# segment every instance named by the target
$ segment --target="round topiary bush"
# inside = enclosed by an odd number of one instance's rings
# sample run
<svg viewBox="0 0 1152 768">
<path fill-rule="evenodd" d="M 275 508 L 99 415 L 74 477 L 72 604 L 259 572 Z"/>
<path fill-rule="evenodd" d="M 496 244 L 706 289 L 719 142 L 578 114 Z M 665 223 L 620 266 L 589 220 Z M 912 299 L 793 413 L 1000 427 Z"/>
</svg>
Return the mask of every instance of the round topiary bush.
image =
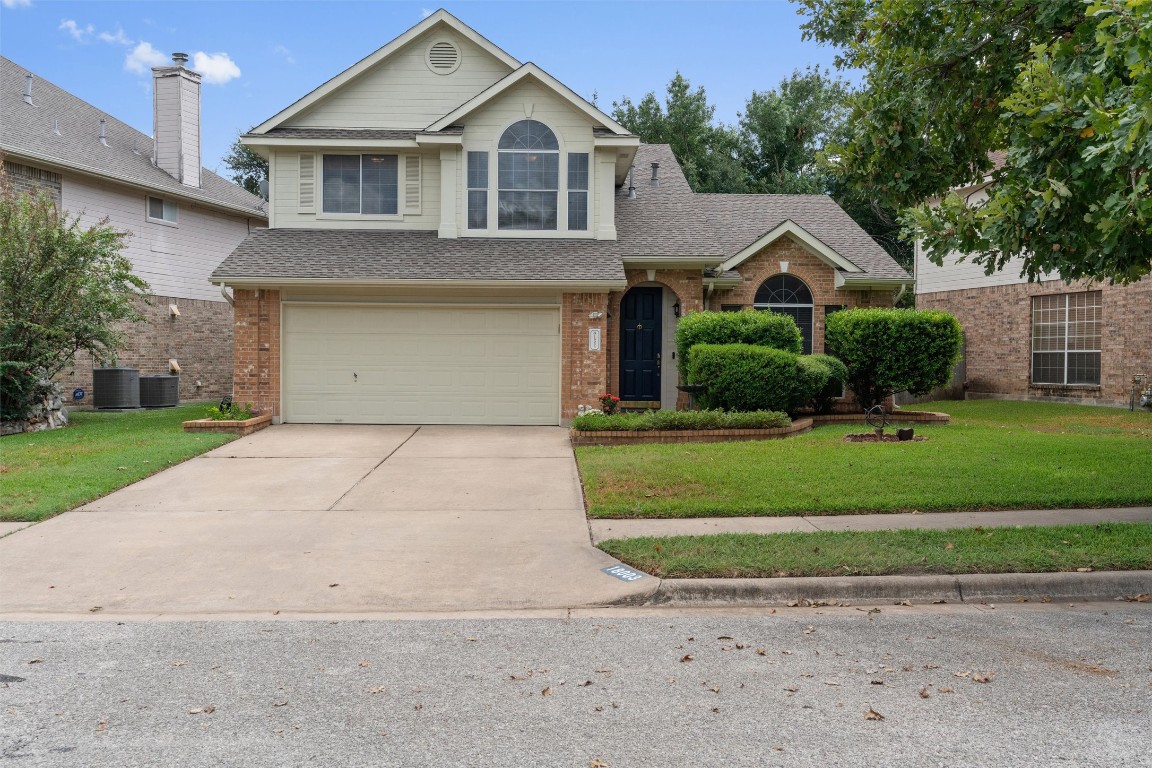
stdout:
<svg viewBox="0 0 1152 768">
<path fill-rule="evenodd" d="M 802 351 L 802 336 L 792 317 L 771 312 L 746 310 L 739 312 L 724 312 L 706 311 L 691 313 L 680 319 L 676 331 L 676 345 L 678 358 L 685 381 L 694 383 L 687 369 L 691 347 L 702 344 L 741 344 L 761 346 L 798 354 Z"/>
</svg>

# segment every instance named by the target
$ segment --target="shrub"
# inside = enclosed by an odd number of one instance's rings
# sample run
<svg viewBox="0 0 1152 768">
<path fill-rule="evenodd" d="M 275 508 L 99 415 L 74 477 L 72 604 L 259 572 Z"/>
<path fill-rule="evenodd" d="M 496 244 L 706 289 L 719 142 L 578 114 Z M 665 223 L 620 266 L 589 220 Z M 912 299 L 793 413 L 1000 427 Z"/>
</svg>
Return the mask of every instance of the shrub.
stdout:
<svg viewBox="0 0 1152 768">
<path fill-rule="evenodd" d="M 700 344 L 744 344 L 768 347 L 796 354 L 802 352 L 802 339 L 800 331 L 791 317 L 766 311 L 745 310 L 740 312 L 719 312 L 707 311 L 691 313 L 681 318 L 676 330 L 676 347 L 681 372 L 687 382 L 698 383 L 691 379 L 688 366 L 690 348 Z"/>
<path fill-rule="evenodd" d="M 249 402 L 242 407 L 234 403 L 222 403 L 218 405 L 211 406 L 206 409 L 206 418 L 219 421 L 222 420 L 246 420 L 252 418 L 253 414 L 253 403 Z"/>
<path fill-rule="evenodd" d="M 907 391 L 915 395 L 925 394 L 935 387 L 946 385 L 961 354 L 962 332 L 958 321 L 950 313 L 938 310 L 881 309 L 854 309 L 835 313 L 826 318 L 826 345 L 829 352 L 844 362 L 848 371 L 848 382 L 861 406 L 866 409 L 883 401 L 895 392 Z"/>
<path fill-rule="evenodd" d="M 826 384 L 811 398 L 811 406 L 816 413 L 831 413 L 834 399 L 841 397 L 848 380 L 848 370 L 844 363 L 837 358 L 830 355 L 811 355 L 810 359 L 819 362 L 827 368 L 829 373 Z"/>
<path fill-rule="evenodd" d="M 787 411 L 794 406 L 801 379 L 798 355 L 769 347 L 740 344 L 715 345 L 701 344 L 693 347 L 689 354 L 688 375 L 691 381 L 708 387 L 698 398 L 703 408 L 716 408 L 739 411 Z"/>
<path fill-rule="evenodd" d="M 581 431 L 629 431 L 724 429 L 756 429 L 787 427 L 792 423 L 785 413 L 767 411 L 745 412 L 741 413 L 716 410 L 688 411 L 675 411 L 665 410 L 609 415 L 601 413 L 588 414 L 576 417 L 572 423 L 572 428 Z"/>
</svg>

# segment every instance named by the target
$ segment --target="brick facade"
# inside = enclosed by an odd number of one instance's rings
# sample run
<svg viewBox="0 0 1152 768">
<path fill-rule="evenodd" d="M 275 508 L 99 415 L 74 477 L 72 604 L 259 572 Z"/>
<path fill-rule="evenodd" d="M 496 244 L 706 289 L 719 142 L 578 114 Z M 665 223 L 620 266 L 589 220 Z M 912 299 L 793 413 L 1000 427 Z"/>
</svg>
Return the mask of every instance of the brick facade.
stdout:
<svg viewBox="0 0 1152 768">
<path fill-rule="evenodd" d="M 142 323 L 125 325 L 127 347 L 117 354 L 116 360 L 121 366 L 139 368 L 142 375 L 169 373 L 169 359 L 176 359 L 180 367 L 180 401 L 216 400 L 232 391 L 232 308 L 225 302 L 184 299 L 153 295 L 137 302 L 137 307 L 146 319 Z M 90 405 L 92 401 L 92 359 L 86 352 L 76 356 L 73 368 L 64 370 L 57 379 L 69 395 L 77 386 L 86 390 L 86 396 L 78 405 Z M 169 311 L 172 303 L 178 307 L 180 315 L 174 318 Z"/>
<path fill-rule="evenodd" d="M 835 270 L 799 244 L 786 238 L 782 238 L 765 247 L 761 252 L 750 258 L 737 268 L 743 280 L 741 285 L 732 289 L 715 291 L 709 301 L 709 310 L 719 310 L 726 305 L 738 305 L 745 308 L 752 308 L 756 293 L 765 280 L 780 273 L 780 261 L 789 261 L 788 273 L 804 281 L 812 292 L 814 309 L 813 314 L 813 354 L 822 354 L 824 350 L 824 328 L 825 306 L 841 306 L 847 308 L 876 307 L 892 307 L 894 295 L 891 291 L 860 291 L 835 288 Z"/>
<path fill-rule="evenodd" d="M 567 293 L 562 296 L 561 319 L 561 418 L 566 420 L 575 417 L 579 405 L 597 405 L 599 395 L 609 391 L 607 362 L 610 358 L 608 335 L 608 293 Z M 601 334 L 601 348 L 597 351 L 589 350 L 589 333 L 590 329 L 599 329 Z"/>
<path fill-rule="evenodd" d="M 1137 283 L 1126 287 L 1078 281 L 1069 285 L 1061 281 L 1017 284 L 922 294 L 917 296 L 917 308 L 941 308 L 954 314 L 963 326 L 965 341 L 965 388 L 968 397 L 997 396 L 1015 399 L 1047 399 L 1108 405 L 1127 405 L 1133 373 L 1152 374 L 1152 278 L 1147 277 Z M 1102 310 L 1101 386 L 1031 385 L 1031 298 L 1040 295 L 1063 294 L 1090 290 L 1101 290 Z"/>
<path fill-rule="evenodd" d="M 251 402 L 256 410 L 271 412 L 277 422 L 280 414 L 281 378 L 281 309 L 280 292 L 276 290 L 235 289 L 234 294 L 234 373 L 233 392 L 235 401 L 241 404 Z"/>
<path fill-rule="evenodd" d="M 19 194 L 35 194 L 45 190 L 59 207 L 62 200 L 62 184 L 60 174 L 6 160 L 3 163 L 3 170 L 15 192 Z"/>
</svg>

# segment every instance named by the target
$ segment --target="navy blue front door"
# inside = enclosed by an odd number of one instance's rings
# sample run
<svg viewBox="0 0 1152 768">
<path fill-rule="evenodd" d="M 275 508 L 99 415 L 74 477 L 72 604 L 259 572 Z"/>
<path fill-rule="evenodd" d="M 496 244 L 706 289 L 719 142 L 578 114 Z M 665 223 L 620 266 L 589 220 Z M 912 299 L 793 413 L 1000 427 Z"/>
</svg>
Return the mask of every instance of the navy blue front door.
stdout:
<svg viewBox="0 0 1152 768">
<path fill-rule="evenodd" d="M 620 398 L 625 401 L 660 401 L 660 366 L 662 299 L 663 289 L 658 287 L 640 287 L 629 290 L 623 298 L 621 308 L 621 323 Z"/>
</svg>

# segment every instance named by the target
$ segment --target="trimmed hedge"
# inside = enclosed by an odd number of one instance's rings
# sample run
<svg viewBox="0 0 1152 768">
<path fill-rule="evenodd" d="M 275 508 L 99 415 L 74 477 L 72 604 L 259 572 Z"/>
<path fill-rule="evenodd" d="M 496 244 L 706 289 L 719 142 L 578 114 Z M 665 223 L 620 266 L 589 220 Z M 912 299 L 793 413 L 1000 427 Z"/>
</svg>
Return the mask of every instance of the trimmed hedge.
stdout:
<svg viewBox="0 0 1152 768">
<path fill-rule="evenodd" d="M 694 382 L 688 373 L 689 354 L 692 347 L 701 344 L 743 344 L 767 347 L 797 354 L 802 352 L 802 336 L 792 317 L 767 311 L 745 310 L 738 312 L 725 312 L 705 311 L 690 313 L 679 320 L 676 332 L 676 347 L 681 373 L 686 381 Z"/>
<path fill-rule="evenodd" d="M 573 419 L 572 428 L 579 431 L 634 431 L 779 428 L 789 426 L 792 422 L 785 413 L 766 411 L 736 413 L 716 410 L 684 411 L 661 410 L 640 413 L 596 414 L 586 414 Z"/>
<path fill-rule="evenodd" d="M 907 391 L 919 396 L 949 382 L 953 367 L 961 356 L 962 334 L 959 322 L 950 313 L 940 310 L 885 309 L 853 309 L 838 312 L 826 318 L 826 345 L 829 352 L 844 362 L 848 370 L 848 383 L 865 409 L 882 402 L 895 392 Z"/>
<path fill-rule="evenodd" d="M 768 347 L 743 344 L 701 344 L 693 347 L 689 353 L 688 376 L 692 382 L 706 386 L 706 390 L 697 397 L 702 407 L 739 411 L 787 411 L 794 407 L 797 387 L 801 382 L 801 373 L 797 355 Z"/>
<path fill-rule="evenodd" d="M 811 355 L 806 358 L 821 364 L 827 368 L 828 374 L 825 385 L 816 391 L 811 400 L 810 404 L 816 413 L 831 413 L 835 398 L 841 397 L 848 380 L 848 370 L 845 364 L 837 358 L 830 355 Z"/>
</svg>

